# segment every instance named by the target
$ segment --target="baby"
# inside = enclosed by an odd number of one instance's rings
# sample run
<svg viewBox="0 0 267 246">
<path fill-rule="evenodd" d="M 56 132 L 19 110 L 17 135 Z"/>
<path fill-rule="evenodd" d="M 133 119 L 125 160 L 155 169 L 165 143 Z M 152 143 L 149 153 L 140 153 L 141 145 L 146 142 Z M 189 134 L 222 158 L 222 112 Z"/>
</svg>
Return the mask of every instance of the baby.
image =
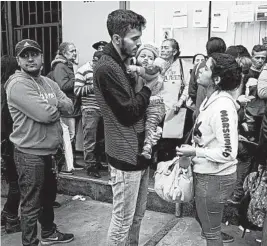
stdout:
<svg viewBox="0 0 267 246">
<path fill-rule="evenodd" d="M 136 79 L 136 83 L 135 92 L 139 92 L 143 86 L 153 80 L 157 80 L 159 82 L 153 87 L 149 105 L 146 112 L 145 135 L 145 140 L 143 149 L 142 154 L 146 159 L 151 159 L 152 147 L 157 143 L 152 141 L 153 132 L 162 133 L 162 128 L 158 126 L 163 120 L 165 113 L 165 106 L 162 98 L 160 93 L 163 88 L 163 78 L 160 73 L 168 67 L 166 63 L 163 59 L 159 58 L 158 59 L 159 53 L 158 49 L 154 45 L 148 44 L 143 44 L 138 50 L 136 56 L 136 64 L 139 66 L 133 65 L 128 65 L 128 72 L 134 75 Z"/>
</svg>

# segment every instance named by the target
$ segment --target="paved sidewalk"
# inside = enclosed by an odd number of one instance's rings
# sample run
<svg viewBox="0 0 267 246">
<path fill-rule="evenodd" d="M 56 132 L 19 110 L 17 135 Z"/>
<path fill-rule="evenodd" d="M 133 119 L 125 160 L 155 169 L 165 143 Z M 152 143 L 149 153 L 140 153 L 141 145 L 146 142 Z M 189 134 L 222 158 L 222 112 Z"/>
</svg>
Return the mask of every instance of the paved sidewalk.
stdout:
<svg viewBox="0 0 267 246">
<path fill-rule="evenodd" d="M 70 196 L 62 195 L 58 195 L 57 200 L 63 205 L 59 208 L 55 209 L 55 220 L 59 229 L 63 232 L 69 232 L 74 233 L 75 237 L 73 242 L 66 244 L 61 244 L 59 245 L 78 246 L 105 246 L 105 242 L 110 219 L 111 217 L 112 205 L 108 203 L 104 203 L 92 200 L 88 197 L 86 197 L 86 201 L 77 200 L 73 201 Z M 147 210 L 142 224 L 140 238 L 140 246 L 205 246 L 205 241 L 200 238 L 200 227 L 194 219 L 189 217 L 181 218 L 176 218 L 174 215 L 170 214 L 148 211 Z M 245 239 L 241 239 L 241 232 L 237 227 L 231 226 L 223 228 L 236 238 L 235 242 L 227 245 L 232 246 L 259 246 L 260 244 L 255 242 L 256 234 L 260 238 L 260 233 L 251 232 L 246 234 Z M 1 230 L 1 246 L 21 246 L 21 233 L 12 234 L 10 235 Z M 1 198 L 1 209 L 6 200 L 5 198 Z"/>
</svg>

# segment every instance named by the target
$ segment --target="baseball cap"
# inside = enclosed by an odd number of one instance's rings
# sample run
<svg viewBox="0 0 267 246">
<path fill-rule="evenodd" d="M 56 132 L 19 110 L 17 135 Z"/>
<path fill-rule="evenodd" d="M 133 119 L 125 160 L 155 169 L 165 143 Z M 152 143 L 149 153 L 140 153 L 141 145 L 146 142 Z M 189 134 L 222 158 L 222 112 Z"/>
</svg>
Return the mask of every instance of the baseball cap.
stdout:
<svg viewBox="0 0 267 246">
<path fill-rule="evenodd" d="M 91 46 L 95 49 L 98 50 L 98 47 L 102 45 L 102 46 L 106 46 L 104 45 L 109 44 L 105 41 L 100 41 L 95 43 Z"/>
<path fill-rule="evenodd" d="M 20 41 L 16 44 L 15 49 L 16 56 L 19 56 L 24 50 L 29 49 L 34 49 L 40 51 L 38 52 L 42 52 L 40 45 L 35 41 L 30 39 L 25 39 Z"/>
</svg>

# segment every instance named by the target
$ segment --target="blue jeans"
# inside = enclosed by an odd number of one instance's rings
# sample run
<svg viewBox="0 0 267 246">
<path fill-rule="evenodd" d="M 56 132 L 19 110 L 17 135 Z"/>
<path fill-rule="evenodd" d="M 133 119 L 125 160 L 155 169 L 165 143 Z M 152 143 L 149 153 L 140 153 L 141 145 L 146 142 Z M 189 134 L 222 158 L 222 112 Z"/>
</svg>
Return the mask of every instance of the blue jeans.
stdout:
<svg viewBox="0 0 267 246">
<path fill-rule="evenodd" d="M 44 156 L 40 156 L 24 153 L 16 149 L 14 151 L 14 158 L 19 177 L 18 181 L 21 194 L 21 219 L 22 241 L 23 246 L 34 246 L 38 245 L 39 241 L 37 238 L 37 220 L 39 219 L 41 225 L 42 231 L 41 233 L 42 237 L 46 237 L 53 233 L 55 228 L 54 219 L 53 203 L 56 197 L 57 187 L 56 177 L 52 170 L 53 161 L 51 155 Z"/>
<path fill-rule="evenodd" d="M 83 135 L 84 155 L 84 160 L 86 164 L 86 168 L 88 168 L 91 166 L 96 164 L 96 155 L 95 150 L 97 137 L 97 133 L 98 125 L 102 116 L 100 110 L 94 109 L 83 108 L 82 111 L 82 119 Z"/>
<path fill-rule="evenodd" d="M 210 175 L 194 173 L 195 199 L 197 214 L 199 219 L 202 230 L 207 241 L 207 246 L 222 246 L 223 244 L 221 236 L 221 223 L 223 215 L 224 206 L 229 196 L 233 190 L 236 180 L 236 173 L 228 175 L 221 176 L 217 175 Z"/>
<path fill-rule="evenodd" d="M 139 171 L 122 171 L 115 168 L 111 166 L 110 174 L 111 176 L 110 183 L 112 187 L 113 195 L 113 207 L 112 216 L 108 232 L 108 246 L 123 246 L 128 245 L 133 246 L 137 246 L 139 241 L 139 235 L 141 223 L 145 213 L 147 201 L 147 197 L 149 174 L 149 168 L 145 170 Z"/>
</svg>

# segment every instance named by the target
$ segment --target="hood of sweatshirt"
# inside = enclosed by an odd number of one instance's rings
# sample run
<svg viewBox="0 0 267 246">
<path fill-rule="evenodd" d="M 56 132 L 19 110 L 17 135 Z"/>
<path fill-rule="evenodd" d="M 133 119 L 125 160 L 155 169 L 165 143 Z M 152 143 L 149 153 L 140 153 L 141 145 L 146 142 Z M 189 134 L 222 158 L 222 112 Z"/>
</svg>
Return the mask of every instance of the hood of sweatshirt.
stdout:
<svg viewBox="0 0 267 246">
<path fill-rule="evenodd" d="M 68 67 L 72 69 L 73 67 L 72 63 L 65 58 L 64 56 L 60 55 L 56 55 L 55 59 L 51 62 L 51 69 L 53 70 L 58 63 L 63 63 L 67 65 Z"/>
<path fill-rule="evenodd" d="M 22 71 L 18 70 L 16 70 L 14 74 L 9 77 L 9 78 L 4 85 L 5 90 L 6 90 L 9 83 L 14 79 L 22 78 L 23 79 L 30 79 L 35 77 L 32 77 L 28 74 Z"/>
<path fill-rule="evenodd" d="M 230 99 L 233 103 L 237 111 L 240 107 L 239 105 L 236 101 L 231 94 L 231 93 L 224 91 L 218 92 L 220 91 L 216 91 L 210 96 L 209 100 L 207 97 L 204 101 L 200 107 L 200 110 L 203 111 L 205 110 L 212 104 L 217 100 L 223 97 Z"/>
</svg>

